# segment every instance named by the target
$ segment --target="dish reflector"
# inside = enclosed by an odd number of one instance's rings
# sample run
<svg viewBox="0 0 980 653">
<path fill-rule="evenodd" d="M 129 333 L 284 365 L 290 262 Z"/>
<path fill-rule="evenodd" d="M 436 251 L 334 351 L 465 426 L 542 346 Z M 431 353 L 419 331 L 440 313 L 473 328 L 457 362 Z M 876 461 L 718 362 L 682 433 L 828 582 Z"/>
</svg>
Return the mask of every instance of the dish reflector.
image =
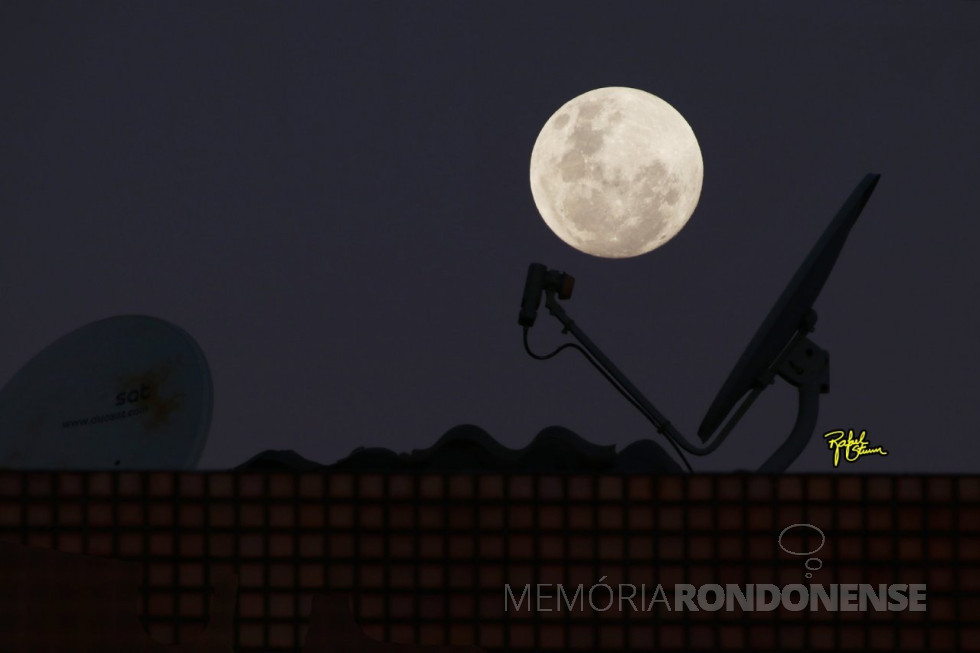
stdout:
<svg viewBox="0 0 980 653">
<path fill-rule="evenodd" d="M 754 387 L 777 360 L 780 354 L 801 327 L 804 317 L 811 308 L 827 280 L 853 226 L 868 201 L 880 178 L 880 174 L 867 174 L 855 188 L 817 242 L 773 307 L 733 369 L 707 412 L 698 432 L 701 441 L 707 441 L 743 397 Z"/>
<path fill-rule="evenodd" d="M 195 468 L 206 442 L 212 414 L 212 378 L 203 351 L 187 332 L 161 319 L 136 315 L 112 317 L 83 326 L 51 344 L 20 369 L 0 392 L 0 468 L 93 470 L 150 469 L 186 470 Z"/>
</svg>

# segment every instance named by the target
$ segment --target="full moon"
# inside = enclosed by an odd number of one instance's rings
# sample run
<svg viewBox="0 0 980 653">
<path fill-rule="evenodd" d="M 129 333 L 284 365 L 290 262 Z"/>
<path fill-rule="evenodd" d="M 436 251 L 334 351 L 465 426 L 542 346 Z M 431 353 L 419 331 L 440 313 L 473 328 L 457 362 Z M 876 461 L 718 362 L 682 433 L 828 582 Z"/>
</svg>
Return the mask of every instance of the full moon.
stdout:
<svg viewBox="0 0 980 653">
<path fill-rule="evenodd" d="M 563 241 L 584 253 L 607 258 L 627 258 L 647 253 L 671 239 L 684 227 L 697 205 L 703 182 L 703 160 L 693 130 L 680 113 L 658 96 L 625 86 L 594 89 L 567 102 L 545 123 L 532 149 L 530 179 L 533 200 L 546 224 Z"/>
</svg>

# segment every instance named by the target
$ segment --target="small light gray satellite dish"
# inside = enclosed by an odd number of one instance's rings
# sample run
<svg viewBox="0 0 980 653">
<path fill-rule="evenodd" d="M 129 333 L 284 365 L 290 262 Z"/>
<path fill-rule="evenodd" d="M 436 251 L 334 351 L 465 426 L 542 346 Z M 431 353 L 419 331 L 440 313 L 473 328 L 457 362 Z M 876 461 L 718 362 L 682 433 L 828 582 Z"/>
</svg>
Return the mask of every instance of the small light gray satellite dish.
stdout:
<svg viewBox="0 0 980 653">
<path fill-rule="evenodd" d="M 0 392 L 0 468 L 93 470 L 148 469 L 195 469 L 207 438 L 212 412 L 212 380 L 203 351 L 187 332 L 161 319 L 133 315 L 107 318 L 79 328 L 51 344 L 15 374 Z"/>
</svg>

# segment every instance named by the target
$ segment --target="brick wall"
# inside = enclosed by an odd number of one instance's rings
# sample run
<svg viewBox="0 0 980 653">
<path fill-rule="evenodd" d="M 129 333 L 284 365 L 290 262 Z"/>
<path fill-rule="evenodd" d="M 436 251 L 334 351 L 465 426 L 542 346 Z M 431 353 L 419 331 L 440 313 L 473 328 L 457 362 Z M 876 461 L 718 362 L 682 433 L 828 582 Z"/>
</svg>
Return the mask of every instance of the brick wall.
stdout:
<svg viewBox="0 0 980 653">
<path fill-rule="evenodd" d="M 144 627 L 159 642 L 182 642 L 201 631 L 208 618 L 207 587 L 216 571 L 233 571 L 239 580 L 234 632 L 236 651 L 298 651 L 304 640 L 313 596 L 330 592 L 351 593 L 354 612 L 365 634 L 396 643 L 478 645 L 490 651 L 685 651 L 727 649 L 778 650 L 931 650 L 980 648 L 980 478 L 935 476 L 632 476 L 426 475 L 234 473 L 0 473 L 0 540 L 139 563 L 143 570 L 140 605 Z M 519 595 L 527 583 L 589 588 L 603 578 L 605 583 L 669 588 L 675 584 L 926 583 L 927 612 L 798 612 L 684 611 L 619 609 L 505 610 L 505 585 Z M 827 540 L 812 557 L 784 552 L 776 540 L 785 527 L 800 523 L 818 526 Z M 793 551 L 813 550 L 822 540 L 811 528 L 787 530 L 781 544 Z"/>
</svg>

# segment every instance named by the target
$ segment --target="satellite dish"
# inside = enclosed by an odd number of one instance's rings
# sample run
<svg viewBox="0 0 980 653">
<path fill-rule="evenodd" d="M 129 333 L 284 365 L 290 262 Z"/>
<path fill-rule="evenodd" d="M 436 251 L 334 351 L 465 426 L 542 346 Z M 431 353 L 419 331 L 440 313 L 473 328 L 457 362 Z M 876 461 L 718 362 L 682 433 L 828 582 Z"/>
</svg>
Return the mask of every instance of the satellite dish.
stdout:
<svg viewBox="0 0 980 653">
<path fill-rule="evenodd" d="M 817 318 L 812 306 L 830 274 L 851 229 L 881 176 L 870 173 L 861 181 L 817 242 L 749 344 L 711 406 L 698 431 L 703 442 L 713 440 L 699 448 L 685 441 L 678 431 L 599 349 L 567 314 L 556 299 L 565 274 L 534 263 L 529 267 L 519 320 L 524 330 L 524 347 L 535 359 L 546 360 L 568 347 L 578 347 L 593 365 L 667 438 L 689 469 L 680 449 L 699 456 L 709 454 L 721 444 L 761 392 L 779 376 L 798 389 L 799 401 L 796 422 L 783 444 L 764 462 L 758 471 L 768 473 L 785 471 L 803 450 L 816 424 L 820 394 L 829 392 L 829 354 L 810 339 Z M 533 323 L 542 291 L 546 297 L 546 307 L 582 345 L 565 344 L 546 356 L 537 355 L 528 347 L 527 332 Z M 740 401 L 738 408 L 722 430 L 715 436 L 715 431 Z"/>
<path fill-rule="evenodd" d="M 51 344 L 15 374 L 0 392 L 0 468 L 93 470 L 148 469 L 195 469 L 207 438 L 212 412 L 212 379 L 203 351 L 187 332 L 161 319 L 133 315 L 107 318 L 79 328 Z"/>
<path fill-rule="evenodd" d="M 766 378 L 784 350 L 800 329 L 831 272 L 851 229 L 867 202 L 879 179 L 880 174 L 868 174 L 857 186 L 815 245 L 774 306 L 738 361 L 707 412 L 697 433 L 703 442 L 709 438 L 744 395 L 755 387 L 768 384 Z"/>
</svg>

